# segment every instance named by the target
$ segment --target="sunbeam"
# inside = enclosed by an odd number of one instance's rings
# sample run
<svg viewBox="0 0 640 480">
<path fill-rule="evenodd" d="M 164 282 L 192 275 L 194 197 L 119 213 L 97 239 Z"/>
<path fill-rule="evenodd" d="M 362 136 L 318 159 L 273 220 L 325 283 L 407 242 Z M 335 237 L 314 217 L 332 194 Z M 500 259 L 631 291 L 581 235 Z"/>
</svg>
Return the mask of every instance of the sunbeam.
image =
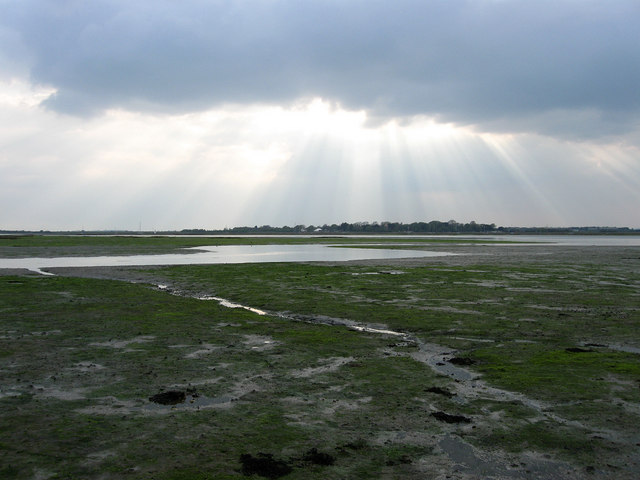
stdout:
<svg viewBox="0 0 640 480">
<path fill-rule="evenodd" d="M 0 195 L 17 206 L 15 212 L 33 210 L 36 196 L 44 193 L 52 200 L 40 206 L 41 216 L 34 216 L 33 227 L 58 222 L 72 214 L 74 228 L 138 228 L 141 222 L 151 229 L 186 227 L 218 228 L 239 224 L 316 224 L 367 221 L 478 221 L 487 223 L 557 225 L 624 222 L 630 205 L 639 202 L 640 177 L 635 146 L 563 142 L 540 136 L 478 133 L 471 128 L 439 123 L 424 116 L 372 125 L 363 111 L 351 111 L 317 98 L 288 106 L 237 106 L 182 115 L 153 115 L 112 109 L 101 117 L 82 121 L 41 111 L 31 100 L 30 110 L 20 110 L 21 128 L 3 130 L 0 173 L 14 180 Z M 18 108 L 16 98 L 45 95 L 46 91 L 25 92 L 23 86 L 14 86 L 17 94 L 4 96 L 4 115 Z M 36 120 L 49 126 L 37 144 L 28 143 L 29 125 Z M 18 149 L 28 153 L 20 164 L 11 160 Z"/>
<path fill-rule="evenodd" d="M 371 127 L 360 112 L 350 113 L 315 98 L 306 108 L 298 104 L 293 110 L 280 109 L 265 116 L 269 121 L 252 122 L 253 128 L 260 126 L 262 133 L 283 140 L 288 145 L 289 157 L 275 168 L 270 180 L 254 191 L 244 205 L 243 216 L 252 219 L 251 223 L 266 224 L 278 215 L 284 224 L 298 225 L 305 218 L 314 218 L 316 223 L 365 220 L 380 221 L 387 219 L 410 222 L 426 219 L 500 221 L 517 225 L 523 218 L 541 225 L 566 225 L 588 219 L 592 209 L 579 207 L 589 196 L 588 189 L 600 189 L 598 185 L 567 185 L 596 153 L 586 147 L 558 143 L 546 138 L 517 135 L 480 134 L 468 128 L 462 128 L 421 117 L 404 123 L 392 122 Z M 624 182 L 618 172 L 628 173 L 626 197 L 637 198 L 633 185 L 640 177 L 630 156 L 620 154 L 618 160 L 611 160 L 607 172 L 611 181 Z"/>
</svg>

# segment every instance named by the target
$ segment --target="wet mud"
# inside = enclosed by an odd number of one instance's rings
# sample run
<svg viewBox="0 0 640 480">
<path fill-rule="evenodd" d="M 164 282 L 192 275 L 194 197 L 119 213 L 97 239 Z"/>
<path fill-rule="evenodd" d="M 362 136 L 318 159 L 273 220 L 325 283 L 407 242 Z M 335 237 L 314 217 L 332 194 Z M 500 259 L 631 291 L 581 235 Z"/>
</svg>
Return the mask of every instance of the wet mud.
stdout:
<svg viewBox="0 0 640 480">
<path fill-rule="evenodd" d="M 593 466 L 590 472 L 577 470 L 570 465 L 565 463 L 544 458 L 530 452 L 526 452 L 517 459 L 505 462 L 503 458 L 497 458 L 495 453 L 482 453 L 455 435 L 443 435 L 438 442 L 438 447 L 454 464 L 457 475 L 454 477 L 447 475 L 440 478 L 453 478 L 469 480 L 484 479 L 524 479 L 547 480 L 571 480 L 595 477 L 583 475 L 587 473 L 595 473 Z"/>
</svg>

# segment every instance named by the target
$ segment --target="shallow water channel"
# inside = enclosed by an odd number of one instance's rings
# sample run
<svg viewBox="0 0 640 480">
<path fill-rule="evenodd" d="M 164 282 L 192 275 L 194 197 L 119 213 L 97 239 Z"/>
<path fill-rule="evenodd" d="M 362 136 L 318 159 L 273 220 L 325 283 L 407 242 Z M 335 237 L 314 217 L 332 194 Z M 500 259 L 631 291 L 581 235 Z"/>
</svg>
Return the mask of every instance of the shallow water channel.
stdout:
<svg viewBox="0 0 640 480">
<path fill-rule="evenodd" d="M 522 394 L 491 387 L 477 374 L 452 362 L 455 357 L 456 352 L 441 345 L 426 342 L 415 336 L 406 332 L 390 330 L 386 325 L 357 322 L 349 319 L 332 317 L 321 315 L 304 315 L 287 312 L 266 311 L 234 302 L 220 297 L 207 295 L 194 297 L 204 301 L 215 301 L 228 308 L 241 308 L 260 315 L 271 315 L 293 321 L 344 327 L 366 333 L 384 335 L 397 338 L 400 344 L 413 344 L 418 348 L 414 353 L 394 353 L 394 346 L 390 344 L 387 354 L 407 355 L 417 361 L 427 365 L 436 373 L 449 377 L 454 381 L 452 385 L 453 389 L 449 394 L 456 403 L 465 404 L 474 399 L 482 398 L 497 402 L 518 402 L 534 410 L 540 417 L 564 424 L 569 424 L 582 429 L 587 428 L 578 422 L 571 422 L 549 411 L 549 405 L 529 398 Z M 515 467 L 502 456 L 478 450 L 454 432 L 438 435 L 437 446 L 456 466 L 456 470 L 474 475 L 480 472 L 491 478 L 516 478 L 529 479 L 552 478 L 568 478 L 563 474 L 573 470 L 570 464 L 551 459 L 540 458 L 526 452 L 520 455 L 521 465 L 527 465 L 526 471 Z M 215 398 L 192 398 L 179 408 L 186 409 L 195 409 L 230 406 L 239 397 L 234 395 L 225 395 Z M 186 294 L 167 285 L 159 284 L 157 288 L 172 294 L 181 296 Z M 147 407 L 165 414 L 176 406 L 155 406 Z M 599 431 L 602 436 L 613 436 L 613 432 Z"/>
<path fill-rule="evenodd" d="M 174 265 L 287 262 L 324 261 L 342 261 L 380 259 L 415 258 L 454 255 L 453 253 L 418 250 L 411 250 L 360 248 L 352 248 L 313 244 L 306 245 L 262 245 L 202 246 L 183 249 L 186 253 L 149 255 L 112 256 L 93 256 L 87 257 L 75 256 L 47 258 L 32 257 L 22 258 L 0 258 L 0 268 L 24 269 L 45 273 L 42 269 L 60 267 L 96 267 L 129 266 Z"/>
<path fill-rule="evenodd" d="M 464 403 L 473 398 L 483 397 L 500 402 L 518 402 L 536 411 L 538 415 L 561 424 L 570 425 L 584 429 L 588 428 L 579 422 L 567 420 L 552 412 L 549 405 L 543 402 L 529 398 L 523 394 L 509 391 L 490 386 L 482 380 L 481 376 L 452 362 L 457 352 L 442 345 L 424 341 L 414 335 L 404 332 L 391 330 L 386 325 L 361 323 L 349 319 L 332 317 L 321 315 L 304 315 L 287 312 L 270 312 L 230 301 L 221 297 L 211 296 L 194 297 L 206 301 L 217 301 L 220 305 L 230 308 L 241 308 L 260 315 L 271 315 L 293 321 L 344 327 L 361 332 L 391 336 L 417 347 L 417 351 L 409 354 L 411 358 L 430 367 L 434 372 L 450 378 L 455 381 L 456 389 L 456 396 L 453 401 Z M 615 433 L 601 429 L 597 432 L 603 436 L 611 438 L 616 437 Z M 173 294 L 181 295 L 181 293 L 173 291 L 166 285 L 157 285 L 158 288 Z M 634 437 L 633 441 L 637 442 L 638 438 Z M 615 346 L 607 347 L 616 350 Z"/>
</svg>

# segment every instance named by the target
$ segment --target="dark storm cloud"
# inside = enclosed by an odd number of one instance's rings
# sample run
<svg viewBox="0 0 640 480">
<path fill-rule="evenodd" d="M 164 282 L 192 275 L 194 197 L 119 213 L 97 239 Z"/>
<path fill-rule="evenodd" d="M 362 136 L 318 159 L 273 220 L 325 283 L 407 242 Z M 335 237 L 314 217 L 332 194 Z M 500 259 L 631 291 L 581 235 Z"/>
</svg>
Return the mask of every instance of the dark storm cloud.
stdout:
<svg viewBox="0 0 640 480">
<path fill-rule="evenodd" d="M 341 0 L 327 1 L 275 0 L 253 1 L 42 1 L 1 2 L 5 13 L 0 23 L 0 38 L 21 38 L 20 57 L 28 56 L 32 81 L 56 87 L 58 93 L 47 101 L 48 109 L 85 116 L 113 106 L 144 111 L 184 112 L 232 103 L 287 103 L 303 97 L 320 96 L 353 109 L 366 109 L 370 116 L 380 120 L 424 114 L 460 124 L 473 124 L 485 129 L 555 132 L 571 136 L 623 133 L 638 126 L 640 99 L 640 11 L 638 1 L 529 1 L 503 0 L 431 1 L 419 0 L 377 1 Z"/>
</svg>

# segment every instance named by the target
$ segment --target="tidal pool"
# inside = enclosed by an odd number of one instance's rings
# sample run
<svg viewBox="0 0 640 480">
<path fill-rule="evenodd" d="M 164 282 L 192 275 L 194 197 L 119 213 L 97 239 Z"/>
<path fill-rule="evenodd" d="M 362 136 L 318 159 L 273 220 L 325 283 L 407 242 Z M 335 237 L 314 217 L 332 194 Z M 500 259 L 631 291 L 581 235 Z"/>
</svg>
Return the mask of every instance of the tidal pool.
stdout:
<svg viewBox="0 0 640 480">
<path fill-rule="evenodd" d="M 336 247 L 316 244 L 306 245 L 267 245 L 201 246 L 184 249 L 187 253 L 150 255 L 69 257 L 42 258 L 38 257 L 16 258 L 0 258 L 0 268 L 24 269 L 45 273 L 42 269 L 60 267 L 142 266 L 163 265 L 254 263 L 281 262 L 332 261 L 343 261 L 377 259 L 415 258 L 454 255 L 453 253 L 418 250 L 408 250 Z"/>
</svg>

